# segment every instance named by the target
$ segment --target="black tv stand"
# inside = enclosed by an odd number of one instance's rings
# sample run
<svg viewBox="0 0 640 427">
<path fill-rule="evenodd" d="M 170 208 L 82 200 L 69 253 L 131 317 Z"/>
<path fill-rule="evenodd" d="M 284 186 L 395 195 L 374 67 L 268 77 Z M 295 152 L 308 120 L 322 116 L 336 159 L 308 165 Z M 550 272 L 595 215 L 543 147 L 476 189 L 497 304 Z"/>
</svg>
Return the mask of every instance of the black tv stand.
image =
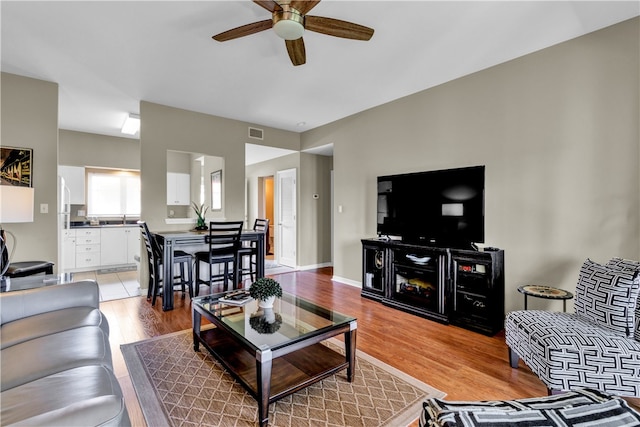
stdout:
<svg viewBox="0 0 640 427">
<path fill-rule="evenodd" d="M 504 308 L 504 251 L 499 249 L 480 251 L 470 246 L 465 248 L 432 246 L 378 238 L 379 239 L 363 239 L 363 271 L 362 296 L 379 301 L 386 305 L 443 323 L 449 323 L 489 335 L 493 335 L 502 329 L 505 315 Z"/>
</svg>

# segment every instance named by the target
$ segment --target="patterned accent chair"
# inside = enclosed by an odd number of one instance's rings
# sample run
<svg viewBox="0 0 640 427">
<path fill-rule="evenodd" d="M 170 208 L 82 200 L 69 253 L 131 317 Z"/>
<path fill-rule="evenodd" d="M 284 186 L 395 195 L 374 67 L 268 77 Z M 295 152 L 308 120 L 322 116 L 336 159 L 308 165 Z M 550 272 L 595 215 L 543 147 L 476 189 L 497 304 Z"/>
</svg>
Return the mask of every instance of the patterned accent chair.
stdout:
<svg viewBox="0 0 640 427">
<path fill-rule="evenodd" d="M 506 316 L 505 333 L 511 367 L 516 369 L 520 358 L 544 382 L 550 394 L 587 387 L 620 396 L 640 397 L 640 262 L 614 257 L 604 266 L 587 259 L 581 267 L 575 294 L 575 313 L 553 312 L 534 310 L 513 311 Z"/>
</svg>

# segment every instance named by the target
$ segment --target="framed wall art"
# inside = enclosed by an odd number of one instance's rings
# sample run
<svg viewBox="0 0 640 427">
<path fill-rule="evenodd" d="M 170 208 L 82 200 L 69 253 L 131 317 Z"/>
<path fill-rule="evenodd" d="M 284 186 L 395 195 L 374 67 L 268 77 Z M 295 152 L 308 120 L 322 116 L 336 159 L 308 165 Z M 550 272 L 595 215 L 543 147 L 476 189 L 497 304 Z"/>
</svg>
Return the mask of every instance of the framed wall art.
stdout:
<svg viewBox="0 0 640 427">
<path fill-rule="evenodd" d="M 6 185 L 28 187 L 33 187 L 32 175 L 33 157 L 33 150 L 29 148 L 19 148 L 2 146 L 0 149 L 0 185 Z"/>
</svg>

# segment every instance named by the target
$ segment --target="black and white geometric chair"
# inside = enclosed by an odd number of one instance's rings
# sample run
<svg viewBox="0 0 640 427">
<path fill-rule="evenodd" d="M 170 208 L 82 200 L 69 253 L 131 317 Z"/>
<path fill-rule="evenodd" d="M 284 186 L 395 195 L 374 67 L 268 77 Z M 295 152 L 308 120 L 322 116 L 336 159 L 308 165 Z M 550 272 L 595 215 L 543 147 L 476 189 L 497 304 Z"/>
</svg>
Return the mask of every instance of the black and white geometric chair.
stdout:
<svg viewBox="0 0 640 427">
<path fill-rule="evenodd" d="M 640 397 L 640 262 L 614 257 L 604 266 L 587 259 L 581 267 L 575 294 L 575 313 L 553 312 L 537 310 L 524 310 L 509 312 L 505 322 L 505 336 L 512 368 L 517 368 L 520 357 L 547 387 L 549 394 L 586 387 L 621 396 Z"/>
<path fill-rule="evenodd" d="M 623 399 L 592 389 L 577 389 L 566 393 L 542 397 L 507 400 L 463 401 L 448 401 L 437 398 L 431 398 L 424 402 L 419 421 L 419 427 L 511 427 L 520 425 L 525 426 L 630 426 L 640 424 L 640 414 L 628 405 Z"/>
</svg>

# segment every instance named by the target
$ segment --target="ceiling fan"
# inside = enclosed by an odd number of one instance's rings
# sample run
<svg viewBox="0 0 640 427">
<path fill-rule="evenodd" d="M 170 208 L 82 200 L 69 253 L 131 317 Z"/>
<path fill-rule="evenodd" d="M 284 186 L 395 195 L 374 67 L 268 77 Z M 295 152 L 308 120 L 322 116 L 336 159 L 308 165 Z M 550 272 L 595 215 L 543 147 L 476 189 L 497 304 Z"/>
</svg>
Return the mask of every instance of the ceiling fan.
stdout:
<svg viewBox="0 0 640 427">
<path fill-rule="evenodd" d="M 332 18 L 307 15 L 321 0 L 254 0 L 252 1 L 272 13 L 272 18 L 252 23 L 228 30 L 212 37 L 216 41 L 222 42 L 257 33 L 272 28 L 278 36 L 285 40 L 287 51 L 294 66 L 303 65 L 306 61 L 305 45 L 302 37 L 305 30 L 312 31 L 332 36 L 357 40 L 369 40 L 374 33 L 373 29 L 357 24 Z"/>
</svg>

